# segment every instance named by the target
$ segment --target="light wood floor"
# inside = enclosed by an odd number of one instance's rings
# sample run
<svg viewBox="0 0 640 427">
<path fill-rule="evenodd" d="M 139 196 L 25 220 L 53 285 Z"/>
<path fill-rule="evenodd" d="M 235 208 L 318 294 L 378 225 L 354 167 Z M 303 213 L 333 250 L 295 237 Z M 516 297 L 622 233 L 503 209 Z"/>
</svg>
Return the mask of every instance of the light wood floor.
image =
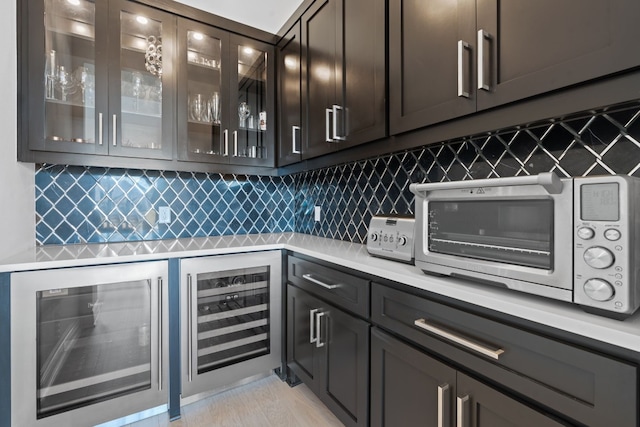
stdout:
<svg viewBox="0 0 640 427">
<path fill-rule="evenodd" d="M 130 427 L 272 427 L 278 426 L 305 427 L 321 427 L 328 426 L 343 427 L 342 423 L 334 416 L 303 383 L 292 388 L 273 375 L 264 379 L 219 394 L 186 406 L 182 408 L 182 418 L 170 423 L 166 414 L 156 416 L 130 425 Z"/>
</svg>

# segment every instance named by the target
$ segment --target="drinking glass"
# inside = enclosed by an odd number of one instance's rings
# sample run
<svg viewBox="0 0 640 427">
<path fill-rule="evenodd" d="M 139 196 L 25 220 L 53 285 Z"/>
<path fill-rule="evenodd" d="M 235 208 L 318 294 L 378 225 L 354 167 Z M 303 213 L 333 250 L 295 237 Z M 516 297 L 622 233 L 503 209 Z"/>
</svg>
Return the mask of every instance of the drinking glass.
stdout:
<svg viewBox="0 0 640 427">
<path fill-rule="evenodd" d="M 209 102 L 210 111 L 211 115 L 211 122 L 214 124 L 220 124 L 220 96 L 218 92 L 214 92 L 214 93 Z"/>
<path fill-rule="evenodd" d="M 238 111 L 240 122 L 240 127 L 245 129 L 246 125 L 246 121 L 247 117 L 249 117 L 250 113 L 251 113 L 249 105 L 245 102 L 241 102 L 239 105 Z"/>
</svg>

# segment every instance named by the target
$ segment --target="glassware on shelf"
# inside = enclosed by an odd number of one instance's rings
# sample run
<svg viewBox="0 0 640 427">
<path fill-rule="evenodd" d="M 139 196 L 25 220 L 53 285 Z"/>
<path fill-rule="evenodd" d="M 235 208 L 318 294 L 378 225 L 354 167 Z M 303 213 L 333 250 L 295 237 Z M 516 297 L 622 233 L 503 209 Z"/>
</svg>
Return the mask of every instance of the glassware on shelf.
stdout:
<svg viewBox="0 0 640 427">
<path fill-rule="evenodd" d="M 132 95 L 134 99 L 134 111 L 139 112 L 139 100 L 142 89 L 143 83 L 143 78 L 141 72 L 132 72 Z"/>
<path fill-rule="evenodd" d="M 56 99 L 56 88 L 58 76 L 57 55 L 55 50 L 51 50 L 47 56 L 46 60 L 45 69 L 45 94 L 46 98 L 52 100 Z"/>
<path fill-rule="evenodd" d="M 68 96 L 74 94 L 77 88 L 72 74 L 67 71 L 64 66 L 60 66 L 58 72 L 57 84 L 60 89 L 61 97 L 61 101 L 68 102 Z"/>
<path fill-rule="evenodd" d="M 81 66 L 76 69 L 75 74 L 75 78 L 79 87 L 81 91 L 81 100 L 82 104 L 89 105 L 86 92 L 89 87 L 94 84 L 90 80 L 92 79 L 88 67 L 84 66 Z"/>
<path fill-rule="evenodd" d="M 211 122 L 214 124 L 220 124 L 220 96 L 218 92 L 214 92 L 214 93 L 209 102 L 209 108 L 211 116 Z"/>
<path fill-rule="evenodd" d="M 202 94 L 196 94 L 189 98 L 189 119 L 193 121 L 200 122 L 204 122 L 203 118 L 205 114 L 206 104 Z"/>
<path fill-rule="evenodd" d="M 245 102 L 241 102 L 239 105 L 238 109 L 238 113 L 240 121 L 239 127 L 244 128 L 246 127 L 246 121 L 249 116 L 250 116 L 251 112 L 249 105 Z"/>
</svg>

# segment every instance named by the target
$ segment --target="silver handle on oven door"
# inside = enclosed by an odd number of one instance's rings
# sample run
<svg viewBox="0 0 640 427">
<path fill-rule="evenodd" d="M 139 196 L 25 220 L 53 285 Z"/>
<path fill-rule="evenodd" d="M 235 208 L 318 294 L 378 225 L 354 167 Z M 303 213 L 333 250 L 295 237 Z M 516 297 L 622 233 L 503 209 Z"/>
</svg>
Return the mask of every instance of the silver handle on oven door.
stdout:
<svg viewBox="0 0 640 427">
<path fill-rule="evenodd" d="M 435 183 L 427 183 L 419 184 L 415 183 L 410 185 L 410 191 L 416 195 L 426 196 L 429 192 L 437 190 L 443 190 L 486 187 L 498 187 L 515 186 L 536 185 L 541 186 L 550 194 L 557 194 L 561 193 L 563 185 L 559 177 L 551 172 L 545 172 L 537 175 L 473 180 L 443 182 Z"/>
<path fill-rule="evenodd" d="M 301 152 L 299 148 L 297 148 L 296 133 L 300 131 L 302 129 L 298 126 L 292 126 L 292 154 L 301 154 Z"/>
<path fill-rule="evenodd" d="M 449 407 L 450 407 L 450 385 L 445 383 L 439 386 L 438 387 L 438 427 L 445 427 L 450 425 Z"/>
<path fill-rule="evenodd" d="M 461 397 L 457 397 L 457 427 L 468 427 L 469 423 L 469 411 L 470 399 L 468 395 Z"/>
<path fill-rule="evenodd" d="M 477 69 L 478 85 L 478 89 L 489 91 L 490 89 L 490 83 L 485 82 L 485 78 L 489 76 L 489 65 L 485 61 L 485 40 L 490 42 L 492 40 L 492 36 L 486 31 L 481 29 L 477 33 L 477 42 L 478 60 Z"/>
<path fill-rule="evenodd" d="M 413 322 L 418 327 L 441 337 L 449 340 L 465 347 L 492 358 L 498 360 L 500 355 L 504 353 L 504 350 L 500 348 L 489 348 L 487 345 L 479 343 L 474 340 L 457 335 L 431 323 L 430 323 L 424 319 L 418 319 Z"/>
<path fill-rule="evenodd" d="M 321 341 L 321 323 L 322 325 L 321 318 L 323 317 L 327 314 L 323 312 L 320 312 L 316 314 L 316 339 L 317 337 L 316 343 L 316 347 L 318 348 L 322 347 L 326 344 L 322 342 Z"/>
<path fill-rule="evenodd" d="M 458 89 L 457 96 L 460 97 L 470 98 L 470 93 L 468 85 L 469 81 L 469 77 L 467 75 L 469 68 L 468 61 L 465 61 L 465 51 L 470 51 L 470 44 L 462 40 L 458 40 L 458 49 L 457 53 L 458 57 Z"/>
<path fill-rule="evenodd" d="M 303 278 L 314 283 L 319 285 L 326 289 L 331 290 L 335 289 L 339 287 L 339 285 L 335 284 L 336 285 L 331 285 L 321 281 L 315 278 L 310 274 L 303 274 Z"/>
<path fill-rule="evenodd" d="M 325 141 L 328 142 L 333 142 L 333 141 L 330 134 L 331 130 L 330 122 L 333 111 L 331 108 L 326 108 L 325 113 Z"/>
<path fill-rule="evenodd" d="M 163 312 L 163 282 L 162 277 L 158 277 L 158 344 L 158 390 L 162 392 L 163 382 L 163 323 L 164 319 Z"/>
<path fill-rule="evenodd" d="M 317 336 L 314 336 L 315 329 L 316 313 L 320 310 L 318 309 L 313 309 L 309 311 L 310 321 L 309 319 L 310 325 L 310 343 L 313 343 L 317 341 Z"/>
<path fill-rule="evenodd" d="M 187 348 L 188 356 L 187 354 L 188 372 L 188 381 L 191 383 L 192 379 L 192 327 L 192 278 L 191 274 L 187 274 Z"/>
<path fill-rule="evenodd" d="M 332 139 L 335 141 L 344 141 L 346 140 L 346 136 L 339 136 L 338 133 L 338 112 L 340 111 L 344 111 L 343 107 L 342 107 L 338 105 L 333 105 L 332 109 L 333 117 L 333 134 Z"/>
</svg>

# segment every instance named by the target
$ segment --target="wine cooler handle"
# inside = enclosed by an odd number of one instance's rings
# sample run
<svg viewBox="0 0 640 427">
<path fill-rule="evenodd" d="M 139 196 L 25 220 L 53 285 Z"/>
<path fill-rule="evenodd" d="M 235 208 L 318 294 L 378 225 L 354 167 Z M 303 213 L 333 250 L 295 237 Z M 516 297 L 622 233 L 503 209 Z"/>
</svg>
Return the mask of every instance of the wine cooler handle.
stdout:
<svg viewBox="0 0 640 427">
<path fill-rule="evenodd" d="M 444 384 L 438 386 L 438 416 L 437 427 L 445 427 L 450 425 L 450 388 L 449 384 Z"/>
<path fill-rule="evenodd" d="M 317 336 L 314 335 L 315 329 L 315 321 L 316 313 L 320 310 L 318 309 L 313 309 L 309 311 L 310 321 L 310 343 L 313 343 L 317 341 Z"/>
<path fill-rule="evenodd" d="M 457 427 L 469 427 L 469 410 L 470 400 L 469 395 L 466 395 L 462 397 L 457 396 Z"/>
<path fill-rule="evenodd" d="M 163 319 L 163 282 L 162 277 L 158 277 L 158 390 L 162 392 L 163 384 Z"/>
<path fill-rule="evenodd" d="M 103 145 L 103 113 L 99 113 L 98 116 L 98 141 L 99 145 Z"/>
<path fill-rule="evenodd" d="M 188 368 L 187 366 L 188 374 L 188 381 L 191 382 L 192 380 L 192 278 L 191 274 L 187 274 L 187 348 Z"/>
<path fill-rule="evenodd" d="M 326 344 L 322 342 L 321 341 L 321 327 L 322 321 L 321 323 L 321 318 L 327 314 L 323 312 L 319 312 L 316 316 L 316 347 L 318 348 L 322 347 Z"/>
</svg>

